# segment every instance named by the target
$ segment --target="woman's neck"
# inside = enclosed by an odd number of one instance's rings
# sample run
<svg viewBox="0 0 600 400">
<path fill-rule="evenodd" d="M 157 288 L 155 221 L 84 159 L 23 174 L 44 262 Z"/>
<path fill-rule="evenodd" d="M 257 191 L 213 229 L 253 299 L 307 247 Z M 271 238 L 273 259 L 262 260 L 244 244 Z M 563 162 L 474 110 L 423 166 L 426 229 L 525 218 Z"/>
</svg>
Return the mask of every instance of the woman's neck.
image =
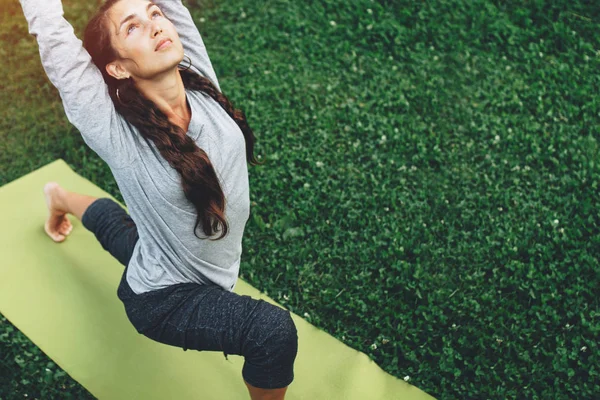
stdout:
<svg viewBox="0 0 600 400">
<path fill-rule="evenodd" d="M 186 132 L 188 128 L 191 117 L 191 111 L 188 107 L 185 89 L 179 70 L 176 68 L 150 80 L 138 80 L 135 82 L 136 86 L 141 93 L 150 100 L 168 117 L 169 121 L 179 126 Z"/>
</svg>

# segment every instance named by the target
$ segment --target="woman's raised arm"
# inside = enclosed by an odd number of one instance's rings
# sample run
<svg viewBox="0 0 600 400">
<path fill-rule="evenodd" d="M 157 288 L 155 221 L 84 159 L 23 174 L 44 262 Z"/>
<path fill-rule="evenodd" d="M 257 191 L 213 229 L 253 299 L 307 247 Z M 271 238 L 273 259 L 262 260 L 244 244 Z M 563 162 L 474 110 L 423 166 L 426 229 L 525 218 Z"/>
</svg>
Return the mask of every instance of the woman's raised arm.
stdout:
<svg viewBox="0 0 600 400">
<path fill-rule="evenodd" d="M 123 139 L 122 128 L 101 73 L 93 63 L 90 56 L 74 33 L 73 27 L 63 18 L 64 11 L 60 0 L 19 0 L 29 27 L 29 33 L 36 38 L 43 67 L 50 81 L 59 91 L 68 120 L 79 130 L 88 146 L 93 150 L 112 167 L 119 167 L 126 162 L 127 155 L 126 144 Z"/>
<path fill-rule="evenodd" d="M 200 34 L 193 20 L 189 11 L 183 4 L 181 0 L 152 0 L 162 10 L 165 15 L 174 25 L 178 33 L 184 49 L 185 54 L 189 56 L 195 69 L 202 75 L 210 79 L 221 92 L 221 90 L 216 75 L 211 62 L 208 56 L 207 51 Z"/>
</svg>

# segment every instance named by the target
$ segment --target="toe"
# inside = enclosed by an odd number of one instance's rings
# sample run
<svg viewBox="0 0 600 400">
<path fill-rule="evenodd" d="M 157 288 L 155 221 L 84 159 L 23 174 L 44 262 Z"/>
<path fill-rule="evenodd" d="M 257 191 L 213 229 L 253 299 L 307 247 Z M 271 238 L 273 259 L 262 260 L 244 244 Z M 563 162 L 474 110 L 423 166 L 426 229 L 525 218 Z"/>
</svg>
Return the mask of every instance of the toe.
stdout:
<svg viewBox="0 0 600 400">
<path fill-rule="evenodd" d="M 72 228 L 72 225 L 68 220 L 64 220 L 66 221 L 62 222 L 58 231 L 59 233 L 63 235 L 67 235 L 71 232 Z"/>
<path fill-rule="evenodd" d="M 66 236 L 61 232 L 54 229 L 50 229 L 50 225 L 49 225 L 48 221 L 44 224 L 44 229 L 46 233 L 53 241 L 57 242 L 61 242 L 65 240 Z"/>
</svg>

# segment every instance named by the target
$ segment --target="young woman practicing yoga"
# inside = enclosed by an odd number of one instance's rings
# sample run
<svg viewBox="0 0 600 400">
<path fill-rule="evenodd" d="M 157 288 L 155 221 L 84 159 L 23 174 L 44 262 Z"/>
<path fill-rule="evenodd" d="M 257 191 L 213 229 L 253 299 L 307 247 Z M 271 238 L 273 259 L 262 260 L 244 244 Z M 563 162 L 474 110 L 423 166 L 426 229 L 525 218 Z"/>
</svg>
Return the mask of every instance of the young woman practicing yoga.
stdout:
<svg viewBox="0 0 600 400">
<path fill-rule="evenodd" d="M 249 216 L 249 195 L 247 163 L 256 164 L 253 152 L 255 138 L 242 112 L 235 109 L 221 91 L 202 39 L 188 11 L 180 0 L 107 0 L 87 25 L 83 44 L 75 35 L 71 26 L 64 18 L 61 0 L 20 0 L 31 34 L 36 37 L 44 70 L 59 92 L 69 121 L 81 132 L 84 140 L 110 167 L 131 215 L 109 198 L 96 198 L 67 191 L 55 182 L 46 183 L 44 191 L 49 210 L 45 231 L 56 242 L 64 241 L 73 228 L 66 214 L 73 214 L 89 230 L 94 233 L 100 244 L 126 267 L 117 291 L 129 319 L 138 332 L 156 341 L 185 349 L 216 351 L 244 356 L 243 377 L 252 399 L 282 399 L 294 376 L 293 367 L 297 352 L 297 330 L 289 312 L 264 301 L 233 293 L 239 271 L 243 230 Z"/>
</svg>

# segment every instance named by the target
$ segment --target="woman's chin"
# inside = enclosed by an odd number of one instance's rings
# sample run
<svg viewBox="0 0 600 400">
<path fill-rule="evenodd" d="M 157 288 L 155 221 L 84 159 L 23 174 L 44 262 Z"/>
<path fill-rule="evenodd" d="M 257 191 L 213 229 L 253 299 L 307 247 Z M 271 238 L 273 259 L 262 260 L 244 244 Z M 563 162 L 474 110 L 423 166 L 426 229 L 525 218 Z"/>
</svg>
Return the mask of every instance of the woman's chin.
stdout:
<svg viewBox="0 0 600 400">
<path fill-rule="evenodd" d="M 179 58 L 180 57 L 170 57 L 170 60 L 160 60 L 164 62 L 155 64 L 154 67 L 147 71 L 147 78 L 157 77 L 166 74 L 173 72 L 178 70 L 178 66 L 182 63 L 183 57 Z"/>
</svg>

